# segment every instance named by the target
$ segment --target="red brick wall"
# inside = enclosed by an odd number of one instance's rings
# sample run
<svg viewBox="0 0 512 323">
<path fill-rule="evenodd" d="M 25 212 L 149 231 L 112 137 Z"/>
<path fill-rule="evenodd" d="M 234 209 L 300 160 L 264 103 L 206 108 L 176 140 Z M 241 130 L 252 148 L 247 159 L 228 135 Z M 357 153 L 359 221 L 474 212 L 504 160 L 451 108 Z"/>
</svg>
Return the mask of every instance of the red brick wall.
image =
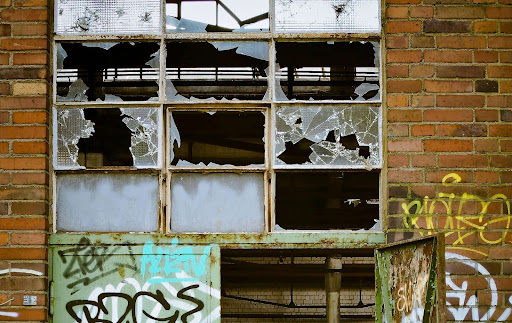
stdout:
<svg viewBox="0 0 512 323">
<path fill-rule="evenodd" d="M 509 207 L 512 196 L 512 109 L 512 0 L 388 0 L 386 5 L 387 101 L 387 172 L 389 200 L 387 225 L 391 240 L 437 232 L 446 232 L 447 280 L 448 320 L 512 321 L 512 260 L 512 219 Z"/>
<path fill-rule="evenodd" d="M 47 64 L 49 57 L 48 17 L 49 13 L 46 0 L 0 0 L 0 274 L 0 321 L 45 321 L 47 314 L 47 249 L 46 245 L 48 225 L 47 215 L 48 205 L 48 151 L 49 147 L 48 118 L 49 69 Z M 37 306 L 23 306 L 23 295 L 37 295 Z"/>
</svg>

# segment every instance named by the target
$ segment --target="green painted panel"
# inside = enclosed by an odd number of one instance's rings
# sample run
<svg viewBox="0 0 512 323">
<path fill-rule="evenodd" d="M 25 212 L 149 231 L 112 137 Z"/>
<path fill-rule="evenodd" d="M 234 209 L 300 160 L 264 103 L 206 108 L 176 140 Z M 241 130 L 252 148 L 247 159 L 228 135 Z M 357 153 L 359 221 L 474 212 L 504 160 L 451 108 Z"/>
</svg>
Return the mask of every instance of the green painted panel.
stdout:
<svg viewBox="0 0 512 323">
<path fill-rule="evenodd" d="M 52 265 L 51 308 L 53 322 L 99 322 L 103 323 L 126 322 L 220 322 L 220 252 L 217 245 L 194 246 L 180 243 L 177 238 L 156 244 L 151 239 L 140 245 L 112 244 L 101 244 L 83 235 L 77 245 L 51 246 Z"/>
<path fill-rule="evenodd" d="M 425 323 L 434 322 L 435 313 L 434 309 L 437 299 L 437 260 L 438 246 L 436 237 L 430 237 L 425 239 L 403 242 L 375 250 L 376 264 L 376 323 L 384 322 L 388 323 L 395 322 Z"/>
</svg>

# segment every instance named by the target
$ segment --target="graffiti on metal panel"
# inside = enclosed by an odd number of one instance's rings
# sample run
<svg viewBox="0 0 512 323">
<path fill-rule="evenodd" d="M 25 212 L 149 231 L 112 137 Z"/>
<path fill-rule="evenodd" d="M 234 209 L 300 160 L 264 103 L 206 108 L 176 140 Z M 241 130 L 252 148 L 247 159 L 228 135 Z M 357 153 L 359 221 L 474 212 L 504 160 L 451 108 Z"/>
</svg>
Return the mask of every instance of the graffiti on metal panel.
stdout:
<svg viewBox="0 0 512 323">
<path fill-rule="evenodd" d="M 143 255 L 141 259 L 140 269 L 143 279 L 148 271 L 152 276 L 147 282 L 154 283 L 169 282 L 192 281 L 196 280 L 205 273 L 205 264 L 211 249 L 210 245 L 203 248 L 203 253 L 199 255 L 199 261 L 194 253 L 191 246 L 179 246 L 177 237 L 171 241 L 171 246 L 168 248 L 157 247 L 155 252 L 155 244 L 150 241 L 146 242 L 143 248 Z M 184 271 L 191 277 L 180 277 L 174 274 Z M 160 276 L 163 272 L 166 276 L 157 278 L 155 276 Z"/>
<path fill-rule="evenodd" d="M 500 193 L 492 195 L 490 198 L 484 198 L 474 194 L 466 193 L 460 194 L 439 192 L 435 198 L 426 197 L 422 199 L 417 199 L 410 202 L 405 202 L 401 205 L 404 212 L 404 226 L 409 229 L 420 229 L 433 230 L 442 229 L 447 231 L 446 236 L 454 235 L 456 238 L 452 245 L 459 245 L 467 244 L 470 237 L 477 232 L 481 240 L 488 244 L 498 244 L 503 242 L 508 230 L 511 226 L 512 216 L 510 199 L 505 195 Z M 486 216 L 490 205 L 497 202 L 504 203 L 506 215 L 504 215 L 490 219 Z M 442 180 L 442 186 L 447 187 L 455 185 L 461 182 L 461 176 L 455 173 L 449 173 Z M 464 206 L 470 203 L 477 203 L 479 211 L 475 214 L 464 214 Z M 435 215 L 439 217 L 440 213 L 446 217 L 446 222 L 442 227 L 435 224 Z M 498 225 L 503 229 L 501 234 L 496 237 L 496 232 L 493 232 L 489 229 Z M 424 223 L 419 224 L 419 219 L 425 220 Z M 429 230 L 426 234 L 432 234 Z"/>
</svg>

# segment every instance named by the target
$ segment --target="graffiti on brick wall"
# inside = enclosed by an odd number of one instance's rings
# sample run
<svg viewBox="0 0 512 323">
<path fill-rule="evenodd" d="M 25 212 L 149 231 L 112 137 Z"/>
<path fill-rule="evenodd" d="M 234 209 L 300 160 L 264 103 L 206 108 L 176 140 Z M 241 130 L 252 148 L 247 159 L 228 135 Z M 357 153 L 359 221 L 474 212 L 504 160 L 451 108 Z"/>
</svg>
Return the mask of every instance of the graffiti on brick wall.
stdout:
<svg viewBox="0 0 512 323">
<path fill-rule="evenodd" d="M 107 323 L 128 322 L 132 323 L 161 321 L 166 322 L 218 322 L 220 318 L 220 283 L 217 277 L 212 277 L 212 269 L 219 264 L 217 254 L 213 254 L 211 246 L 197 246 L 183 245 L 175 238 L 166 243 L 155 244 L 152 240 L 142 245 L 94 245 L 86 238 L 82 238 L 79 245 L 69 248 L 62 247 L 54 252 L 54 277 L 55 291 L 54 299 L 55 306 L 54 321 Z"/>
<path fill-rule="evenodd" d="M 430 230 L 434 230 L 441 229 L 446 231 L 446 237 L 455 236 L 453 245 L 464 245 L 477 232 L 481 240 L 488 244 L 498 244 L 503 242 L 511 226 L 511 222 L 512 218 L 510 201 L 506 195 L 499 193 L 486 198 L 470 193 L 463 193 L 461 194 L 438 192 L 435 198 L 426 197 L 422 199 L 416 199 L 410 202 L 405 202 L 401 204 L 404 214 L 404 226 L 408 229 L 421 229 L 426 230 L 426 234 L 431 234 Z M 461 180 L 461 176 L 455 173 L 449 173 L 442 180 L 443 187 L 450 187 L 458 184 Z M 504 206 L 501 215 L 497 216 L 487 216 L 490 205 L 494 203 L 502 203 Z M 472 214 L 468 214 L 465 209 L 471 202 L 479 209 Z M 436 224 L 436 217 L 438 218 L 443 215 L 444 224 Z M 500 233 L 491 230 L 496 227 L 502 229 Z M 424 234 L 421 230 L 420 234 Z"/>
<path fill-rule="evenodd" d="M 0 270 L 0 275 L 8 274 L 13 273 L 18 273 L 32 275 L 39 276 L 43 276 L 44 274 L 40 271 L 22 268 L 11 268 L 9 269 L 4 269 Z M 0 317 L 10 317 L 15 318 L 19 317 L 19 313 L 15 311 L 0 311 Z M 6 301 L 0 304 L 0 306 L 2 306 L 12 302 L 12 301 L 16 299 L 13 297 L 11 298 L 10 298 Z"/>
<path fill-rule="evenodd" d="M 510 319 L 512 311 L 512 296 L 506 296 L 505 307 L 497 307 L 500 303 L 498 289 L 496 282 L 486 268 L 481 264 L 467 257 L 451 252 L 446 252 L 446 261 L 455 261 L 473 269 L 477 271 L 479 276 L 472 276 L 481 281 L 477 282 L 473 281 L 469 278 L 452 277 L 450 272 L 446 271 L 446 280 L 447 290 L 446 294 L 447 304 L 447 309 L 451 314 L 456 322 L 469 321 L 485 321 L 502 322 Z M 483 294 L 488 299 L 482 303 L 477 292 L 482 289 Z M 485 282 L 486 287 L 481 286 Z"/>
</svg>

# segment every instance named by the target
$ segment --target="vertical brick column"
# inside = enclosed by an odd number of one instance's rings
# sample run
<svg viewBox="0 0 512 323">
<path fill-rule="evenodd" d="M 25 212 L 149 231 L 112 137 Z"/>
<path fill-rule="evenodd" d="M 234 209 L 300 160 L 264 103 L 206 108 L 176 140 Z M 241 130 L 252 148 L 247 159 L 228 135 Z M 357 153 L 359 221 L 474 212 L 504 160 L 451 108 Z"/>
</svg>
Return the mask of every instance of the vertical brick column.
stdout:
<svg viewBox="0 0 512 323">
<path fill-rule="evenodd" d="M 512 2 L 508 0 L 387 0 L 386 13 L 387 131 L 387 175 L 389 195 L 387 229 L 392 240 L 443 231 L 446 235 L 447 281 L 448 319 L 452 321 L 512 321 L 512 261 L 512 220 L 511 216 L 512 180 Z"/>
<path fill-rule="evenodd" d="M 48 9 L 46 0 L 0 0 L 0 304 L 0 321 L 47 321 L 47 271 L 48 195 L 49 105 L 49 42 Z M 23 295 L 37 296 L 37 306 L 23 306 Z"/>
</svg>

